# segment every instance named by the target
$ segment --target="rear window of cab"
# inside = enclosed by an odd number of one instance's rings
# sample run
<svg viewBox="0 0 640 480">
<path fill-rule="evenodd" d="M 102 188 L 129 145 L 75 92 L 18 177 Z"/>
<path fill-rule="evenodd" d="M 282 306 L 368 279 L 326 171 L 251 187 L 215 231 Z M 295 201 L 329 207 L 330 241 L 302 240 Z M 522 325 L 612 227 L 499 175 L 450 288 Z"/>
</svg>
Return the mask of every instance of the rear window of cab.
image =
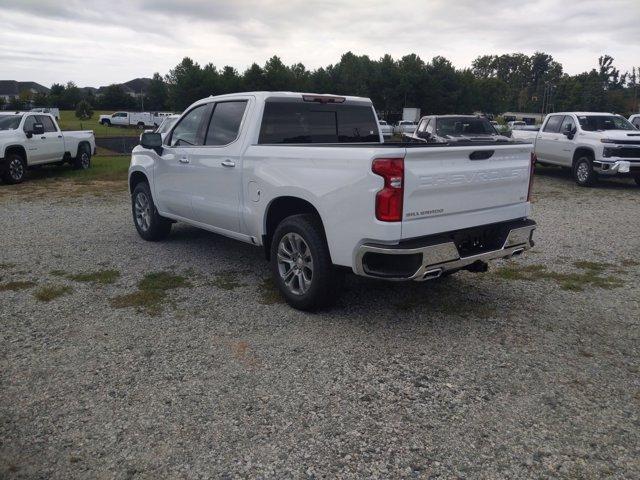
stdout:
<svg viewBox="0 0 640 480">
<path fill-rule="evenodd" d="M 271 100 L 266 100 L 258 144 L 293 144 L 316 143 L 345 143 L 376 142 L 380 141 L 378 125 L 371 105 L 337 104 L 323 104 L 315 102 Z"/>
</svg>

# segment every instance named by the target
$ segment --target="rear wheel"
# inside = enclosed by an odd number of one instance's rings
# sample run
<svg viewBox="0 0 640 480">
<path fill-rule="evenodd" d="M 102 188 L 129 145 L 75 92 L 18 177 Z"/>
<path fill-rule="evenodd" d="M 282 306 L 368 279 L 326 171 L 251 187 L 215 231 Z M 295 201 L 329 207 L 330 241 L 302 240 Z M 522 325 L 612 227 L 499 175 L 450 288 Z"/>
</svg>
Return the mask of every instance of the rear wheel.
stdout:
<svg viewBox="0 0 640 480">
<path fill-rule="evenodd" d="M 637 185 L 640 186 L 640 175 L 636 176 L 634 176 L 634 180 Z"/>
<path fill-rule="evenodd" d="M 583 155 L 576 160 L 574 164 L 573 171 L 573 175 L 576 182 L 579 186 L 587 187 L 591 186 L 596 182 L 597 178 L 597 174 L 594 172 L 592 160 L 589 156 Z"/>
<path fill-rule="evenodd" d="M 332 264 L 329 251 L 319 219 L 315 215 L 307 214 L 301 214 L 286 218 L 277 227 L 271 243 L 271 264 L 273 277 L 278 288 L 289 305 L 300 310 L 315 310 L 325 308 L 334 303 L 340 292 L 344 273 L 338 271 Z"/>
<path fill-rule="evenodd" d="M 24 159 L 21 155 L 13 153 L 15 154 L 9 154 L 6 159 L 6 167 L 4 173 L 2 174 L 2 178 L 5 183 L 12 184 L 17 184 L 23 182 L 26 176 L 27 165 Z"/>
<path fill-rule="evenodd" d="M 85 145 L 80 146 L 76 157 L 72 163 L 73 169 L 80 170 L 85 170 L 91 167 L 91 155 L 90 148 Z"/>
<path fill-rule="evenodd" d="M 145 182 L 140 182 L 135 188 L 132 194 L 132 211 L 134 223 L 139 235 L 144 239 L 148 241 L 156 241 L 164 239 L 169 235 L 172 224 L 170 220 L 164 217 L 160 216 L 154 204 L 149 185 Z"/>
</svg>

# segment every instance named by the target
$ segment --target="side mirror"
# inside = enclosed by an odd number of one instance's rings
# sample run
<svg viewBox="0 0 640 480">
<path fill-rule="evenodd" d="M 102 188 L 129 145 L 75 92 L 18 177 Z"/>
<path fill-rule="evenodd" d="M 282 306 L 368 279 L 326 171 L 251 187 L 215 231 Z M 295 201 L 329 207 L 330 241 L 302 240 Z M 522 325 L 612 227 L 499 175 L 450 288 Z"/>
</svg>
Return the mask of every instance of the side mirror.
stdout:
<svg viewBox="0 0 640 480">
<path fill-rule="evenodd" d="M 34 135 L 41 135 L 45 133 L 44 127 L 43 124 L 39 123 L 35 123 L 34 125 L 31 133 Z"/>
<path fill-rule="evenodd" d="M 140 143 L 143 148 L 155 150 L 156 152 L 160 154 L 162 149 L 162 138 L 161 134 L 152 132 L 143 132 L 140 138 Z"/>
</svg>

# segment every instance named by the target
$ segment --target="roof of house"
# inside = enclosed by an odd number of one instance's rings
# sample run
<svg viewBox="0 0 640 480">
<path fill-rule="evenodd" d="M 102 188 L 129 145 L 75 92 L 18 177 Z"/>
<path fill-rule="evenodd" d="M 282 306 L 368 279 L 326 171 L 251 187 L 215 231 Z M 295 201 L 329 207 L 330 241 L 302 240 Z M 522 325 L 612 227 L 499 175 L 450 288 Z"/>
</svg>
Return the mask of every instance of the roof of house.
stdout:
<svg viewBox="0 0 640 480">
<path fill-rule="evenodd" d="M 15 96 L 19 95 L 21 91 L 28 90 L 35 92 L 41 93 L 45 93 L 49 92 L 49 88 L 34 82 L 29 81 L 23 82 L 12 80 L 0 80 L 0 95 L 11 95 Z"/>
</svg>

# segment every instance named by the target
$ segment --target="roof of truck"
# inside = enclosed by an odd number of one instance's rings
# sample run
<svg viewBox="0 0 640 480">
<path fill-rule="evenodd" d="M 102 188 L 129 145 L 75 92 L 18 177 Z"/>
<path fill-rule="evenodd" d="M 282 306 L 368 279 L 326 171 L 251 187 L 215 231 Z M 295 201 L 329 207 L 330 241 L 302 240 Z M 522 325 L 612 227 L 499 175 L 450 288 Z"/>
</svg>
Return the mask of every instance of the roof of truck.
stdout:
<svg viewBox="0 0 640 480">
<path fill-rule="evenodd" d="M 614 113 L 608 112 L 592 112 L 574 111 L 570 111 L 568 112 L 555 112 L 548 114 L 551 115 L 560 115 L 573 114 L 582 116 L 591 115 L 619 115 Z"/>
<path fill-rule="evenodd" d="M 207 97 L 207 99 L 202 99 L 201 101 L 213 98 L 220 98 L 233 97 L 245 95 L 250 95 L 261 99 L 265 99 L 274 97 L 283 98 L 300 98 L 304 96 L 331 97 L 338 97 L 343 98 L 347 101 L 352 102 L 363 102 L 372 103 L 370 99 L 366 97 L 362 97 L 323 93 L 325 94 L 306 92 L 276 91 L 252 91 L 250 92 L 241 92 Z"/>
</svg>

